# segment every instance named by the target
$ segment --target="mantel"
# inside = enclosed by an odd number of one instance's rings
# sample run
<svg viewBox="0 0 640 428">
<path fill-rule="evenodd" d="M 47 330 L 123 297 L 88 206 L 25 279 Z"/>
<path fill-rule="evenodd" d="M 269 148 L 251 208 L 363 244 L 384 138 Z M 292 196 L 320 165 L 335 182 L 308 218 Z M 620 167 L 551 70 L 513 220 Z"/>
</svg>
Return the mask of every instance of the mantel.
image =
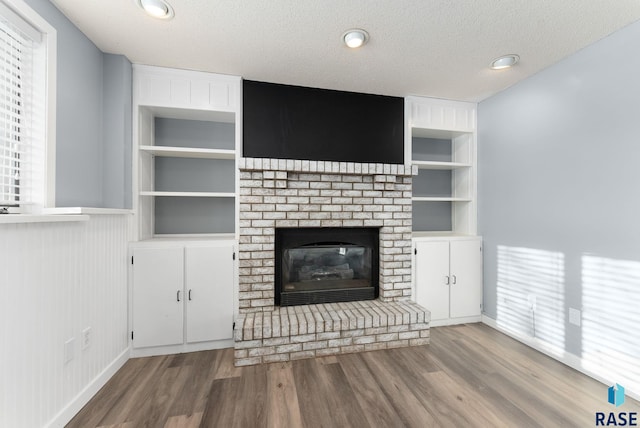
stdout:
<svg viewBox="0 0 640 428">
<path fill-rule="evenodd" d="M 348 174 L 369 175 L 418 175 L 418 166 L 395 164 L 344 162 L 281 159 L 257 158 L 240 158 L 238 165 L 239 170 L 254 171 L 261 171 L 265 170 L 295 172 L 312 173 Z"/>
</svg>

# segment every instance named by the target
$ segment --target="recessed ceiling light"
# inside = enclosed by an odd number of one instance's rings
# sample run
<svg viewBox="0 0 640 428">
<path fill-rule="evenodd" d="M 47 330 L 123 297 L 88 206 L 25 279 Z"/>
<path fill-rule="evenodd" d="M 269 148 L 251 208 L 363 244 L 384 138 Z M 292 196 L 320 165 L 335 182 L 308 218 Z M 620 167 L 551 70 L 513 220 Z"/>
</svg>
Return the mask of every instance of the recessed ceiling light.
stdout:
<svg viewBox="0 0 640 428">
<path fill-rule="evenodd" d="M 490 68 L 495 70 L 499 70 L 509 68 L 517 64 L 520 58 L 517 54 L 508 54 L 510 55 L 505 55 L 495 59 L 491 63 Z"/>
<path fill-rule="evenodd" d="M 343 33 L 342 38 L 345 44 L 350 48 L 357 48 L 362 46 L 368 41 L 369 37 L 368 33 L 364 30 L 360 29 L 350 29 Z"/>
<path fill-rule="evenodd" d="M 170 19 L 174 17 L 174 11 L 172 7 L 166 1 L 162 0 L 134 0 L 147 14 L 155 18 L 162 19 Z"/>
</svg>

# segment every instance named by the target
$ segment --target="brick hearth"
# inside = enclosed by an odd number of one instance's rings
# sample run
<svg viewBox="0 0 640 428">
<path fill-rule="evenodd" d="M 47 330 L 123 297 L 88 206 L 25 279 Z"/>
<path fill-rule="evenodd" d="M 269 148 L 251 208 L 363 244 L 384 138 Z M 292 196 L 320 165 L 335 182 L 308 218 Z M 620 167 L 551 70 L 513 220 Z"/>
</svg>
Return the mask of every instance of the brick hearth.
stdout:
<svg viewBox="0 0 640 428">
<path fill-rule="evenodd" d="M 341 354 L 429 344 L 429 312 L 413 302 L 409 301 L 385 303 L 375 300 L 365 301 L 284 307 L 268 312 L 258 312 L 242 314 L 237 321 L 235 332 L 235 365 L 240 366 Z"/>
</svg>

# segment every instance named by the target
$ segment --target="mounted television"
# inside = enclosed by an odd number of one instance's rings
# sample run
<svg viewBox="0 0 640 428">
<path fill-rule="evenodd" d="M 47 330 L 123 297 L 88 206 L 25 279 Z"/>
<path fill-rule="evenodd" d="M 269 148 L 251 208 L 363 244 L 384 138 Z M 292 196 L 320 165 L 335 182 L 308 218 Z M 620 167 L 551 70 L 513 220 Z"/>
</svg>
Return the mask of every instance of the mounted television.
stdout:
<svg viewBox="0 0 640 428">
<path fill-rule="evenodd" d="M 368 163 L 389 163 L 402 164 L 404 160 L 404 98 L 276 84 L 245 80 L 243 84 L 243 153 L 244 157 L 337 161 Z"/>
</svg>

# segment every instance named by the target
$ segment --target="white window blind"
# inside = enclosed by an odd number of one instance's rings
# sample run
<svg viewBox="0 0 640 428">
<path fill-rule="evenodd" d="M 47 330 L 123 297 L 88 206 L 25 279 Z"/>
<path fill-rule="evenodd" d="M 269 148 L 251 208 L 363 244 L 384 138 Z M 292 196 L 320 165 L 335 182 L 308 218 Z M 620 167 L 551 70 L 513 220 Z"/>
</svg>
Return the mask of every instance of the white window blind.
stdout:
<svg viewBox="0 0 640 428">
<path fill-rule="evenodd" d="M 39 34 L 10 10 L 0 3 L 0 205 L 19 206 L 34 203 L 34 185 L 37 181 L 38 169 L 34 167 L 42 156 L 42 143 L 33 138 L 33 45 L 39 42 Z"/>
</svg>

